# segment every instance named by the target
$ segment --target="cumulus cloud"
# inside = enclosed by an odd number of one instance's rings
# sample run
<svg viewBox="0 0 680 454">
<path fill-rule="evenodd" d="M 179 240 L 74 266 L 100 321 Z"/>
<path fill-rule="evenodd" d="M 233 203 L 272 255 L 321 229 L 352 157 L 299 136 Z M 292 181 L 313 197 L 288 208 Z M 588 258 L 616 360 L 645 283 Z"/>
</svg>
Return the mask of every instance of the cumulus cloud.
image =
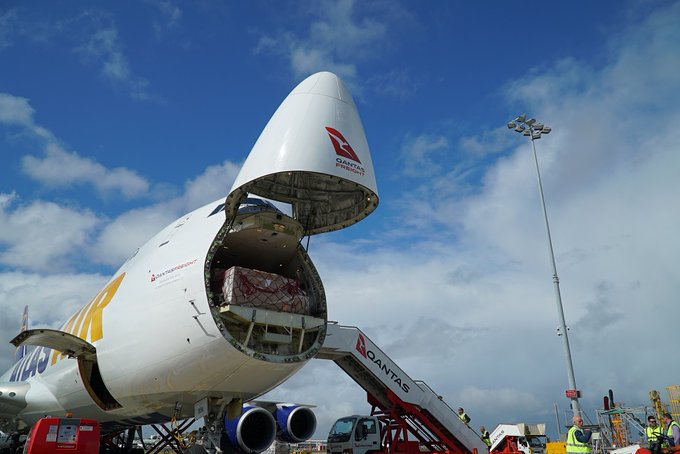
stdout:
<svg viewBox="0 0 680 454">
<path fill-rule="evenodd" d="M 396 4 L 373 4 L 368 7 L 352 0 L 312 2 L 304 13 L 313 17 L 304 36 L 295 34 L 288 31 L 262 35 L 254 51 L 272 53 L 287 59 L 294 77 L 300 79 L 315 71 L 326 70 L 334 72 L 351 85 L 355 96 L 362 94 L 356 77 L 358 73 L 357 64 L 379 57 L 381 50 L 388 49 L 390 26 L 403 19 L 409 15 Z M 395 91 L 401 93 L 408 89 L 408 77 L 403 72 L 371 82 L 375 84 L 382 82 L 380 89 L 384 92 Z M 357 11 L 362 8 L 361 14 Z"/>
<path fill-rule="evenodd" d="M 89 251 L 90 258 L 96 263 L 114 266 L 120 265 L 148 240 L 180 215 L 167 204 L 157 204 L 142 208 L 129 210 L 104 225 Z"/>
<path fill-rule="evenodd" d="M 162 229 L 180 216 L 211 202 L 225 198 L 241 166 L 226 160 L 223 164 L 208 166 L 202 174 L 186 182 L 183 194 L 165 201 L 125 212 L 110 222 L 103 228 L 91 250 L 92 258 L 99 263 L 104 263 L 110 265 L 120 264 L 131 255 L 134 251 Z"/>
<path fill-rule="evenodd" d="M 93 185 L 101 194 L 107 194 L 117 190 L 125 197 L 130 198 L 146 194 L 149 188 L 149 183 L 144 179 L 131 170 L 121 167 L 109 169 L 89 158 L 82 157 L 75 153 L 65 151 L 59 144 L 51 143 L 46 146 L 44 157 L 26 156 L 22 159 L 22 167 L 25 173 L 34 179 L 46 185 L 59 187 L 82 184 Z"/>
<path fill-rule="evenodd" d="M 90 234 L 101 220 L 89 210 L 82 211 L 58 205 L 52 202 L 36 201 L 26 205 L 19 204 L 14 194 L 0 194 L 0 223 L 3 227 L 0 231 L 0 263 L 14 268 L 41 271 L 48 273 L 63 272 L 72 268 L 71 262 L 74 258 L 75 251 L 90 240 Z"/>
<path fill-rule="evenodd" d="M 421 134 L 416 137 L 408 138 L 403 143 L 401 148 L 400 159 L 402 163 L 404 175 L 412 177 L 422 177 L 440 173 L 441 165 L 438 156 L 445 152 L 449 149 L 449 144 L 447 139 L 440 135 Z"/>
<path fill-rule="evenodd" d="M 52 17 L 45 19 L 20 8 L 14 8 L 0 13 L 0 51 L 11 44 L 17 37 L 27 39 L 34 44 L 43 45 L 53 45 L 57 43 L 69 43 L 86 64 L 90 64 L 99 68 L 100 74 L 111 86 L 126 91 L 134 100 L 163 102 L 163 98 L 151 92 L 149 81 L 134 72 L 112 15 L 100 10 L 90 9 L 74 17 Z M 181 17 L 181 11 L 169 1 L 156 1 L 152 2 L 166 19 L 162 22 L 155 22 L 157 29 L 173 27 Z"/>
<path fill-rule="evenodd" d="M 76 52 L 82 56 L 85 61 L 100 66 L 100 75 L 114 86 L 127 90 L 132 98 L 144 101 L 151 100 L 162 100 L 157 95 L 153 95 L 149 90 L 149 82 L 145 79 L 134 74 L 120 40 L 117 27 L 105 15 L 85 15 L 84 17 L 91 19 L 90 25 L 93 29 L 84 41 L 75 48 Z"/>
<path fill-rule="evenodd" d="M 24 305 L 29 305 L 29 328 L 43 327 L 57 329 L 78 309 L 88 303 L 106 283 L 109 278 L 98 274 L 79 274 L 59 273 L 51 275 L 15 271 L 0 273 L 0 305 L 3 309 L 3 315 L 0 319 L 0 331 L 3 335 L 3 342 L 0 342 L 0 371 L 4 372 L 11 366 L 14 355 L 14 347 L 7 342 L 18 333 Z"/>
<path fill-rule="evenodd" d="M 157 39 L 159 40 L 164 37 L 165 33 L 178 27 L 181 23 L 183 15 L 182 9 L 178 6 L 176 2 L 169 0 L 148 0 L 145 2 L 156 8 L 160 15 L 160 19 L 153 19 L 153 28 Z"/>
<path fill-rule="evenodd" d="M 169 223 L 183 214 L 220 198 L 225 197 L 241 166 L 226 160 L 223 164 L 208 166 L 203 173 L 186 182 L 183 193 L 156 203 L 126 211 L 109 221 L 87 209 L 65 206 L 53 202 L 37 201 L 22 206 L 16 194 L 3 194 L 0 205 L 3 228 L 0 234 L 0 262 L 8 266 L 47 272 L 73 268 L 71 261 L 76 250 L 86 254 L 94 263 L 113 266 L 121 264 L 140 246 Z M 117 192 L 127 198 L 143 196 L 149 191 L 150 182 L 125 167 L 108 168 L 90 158 L 65 150 L 53 134 L 35 123 L 34 118 L 35 112 L 28 99 L 0 93 L 0 123 L 22 128 L 26 136 L 44 145 L 44 156 L 27 155 L 22 158 L 22 170 L 33 179 L 49 187 L 93 186 L 102 197 Z"/>
<path fill-rule="evenodd" d="M 76 185 L 91 185 L 102 195 L 118 192 L 129 198 L 145 195 L 149 188 L 149 184 L 146 180 L 127 168 L 121 167 L 110 169 L 92 159 L 83 157 L 76 153 L 65 150 L 53 133 L 36 123 L 34 119 L 35 112 L 28 99 L 5 93 L 0 93 L 0 124 L 21 127 L 28 138 L 40 143 L 44 150 L 44 155 L 39 157 L 29 155 L 22 157 L 22 168 L 24 172 L 35 180 L 52 187 L 60 187 Z"/>
<path fill-rule="evenodd" d="M 15 25 L 17 18 L 17 14 L 16 9 L 11 9 L 4 11 L 0 11 L 0 52 L 4 49 L 8 47 L 12 44 L 12 39 L 13 29 Z"/>
<path fill-rule="evenodd" d="M 0 122 L 5 124 L 22 126 L 27 127 L 34 127 L 33 120 L 34 109 L 31 107 L 28 99 L 11 95 L 6 93 L 0 93 Z"/>
<path fill-rule="evenodd" d="M 227 195 L 240 170 L 242 163 L 235 163 L 227 160 L 220 164 L 207 167 L 202 174 L 188 181 L 185 185 L 185 191 L 181 198 L 180 203 L 181 208 L 186 211 L 192 210 L 218 199 Z"/>
</svg>

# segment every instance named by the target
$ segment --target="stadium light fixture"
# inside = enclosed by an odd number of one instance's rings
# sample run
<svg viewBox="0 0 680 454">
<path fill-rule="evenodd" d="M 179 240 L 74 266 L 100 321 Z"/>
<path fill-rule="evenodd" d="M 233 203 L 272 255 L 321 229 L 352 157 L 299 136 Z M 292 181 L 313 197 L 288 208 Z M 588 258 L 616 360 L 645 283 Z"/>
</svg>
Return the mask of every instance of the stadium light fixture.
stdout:
<svg viewBox="0 0 680 454">
<path fill-rule="evenodd" d="M 551 128 L 533 118 L 527 119 L 525 114 L 521 114 L 513 121 L 507 124 L 508 128 L 529 137 L 531 141 L 537 176 L 539 193 L 543 212 L 553 274 L 553 280 L 555 291 L 559 322 L 558 335 L 562 337 L 569 384 L 570 388 L 565 393 L 570 400 L 572 410 L 574 416 L 581 416 L 581 411 L 580 404 L 578 399 L 581 392 L 577 391 L 573 366 L 562 302 L 559 283 L 548 218 L 545 202 L 535 144 L 535 140 L 540 139 L 542 135 L 551 133 Z"/>
</svg>

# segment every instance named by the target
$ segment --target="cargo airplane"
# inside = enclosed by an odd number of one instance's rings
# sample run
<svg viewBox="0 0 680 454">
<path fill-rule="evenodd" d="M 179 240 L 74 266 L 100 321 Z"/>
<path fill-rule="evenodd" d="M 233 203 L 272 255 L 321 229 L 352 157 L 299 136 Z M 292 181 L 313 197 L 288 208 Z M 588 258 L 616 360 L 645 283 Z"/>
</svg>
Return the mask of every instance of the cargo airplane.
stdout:
<svg viewBox="0 0 680 454">
<path fill-rule="evenodd" d="M 354 101 L 343 82 L 333 73 L 321 72 L 306 78 L 289 94 L 271 118 L 252 149 L 226 198 L 206 205 L 177 219 L 138 249 L 115 273 L 101 291 L 58 329 L 23 329 L 11 342 L 18 347 L 16 364 L 0 377 L 0 417 L 6 430 L 30 425 L 45 415 L 89 418 L 102 422 L 102 430 L 188 418 L 204 418 L 206 429 L 204 444 L 209 453 L 233 449 L 250 454 L 266 450 L 276 438 L 292 442 L 308 439 L 315 431 L 316 419 L 309 407 L 285 403 L 258 403 L 256 399 L 285 381 L 316 355 L 324 342 L 327 326 L 327 304 L 322 281 L 303 244 L 303 237 L 346 228 L 368 216 L 378 206 L 378 194 L 370 152 Z M 269 200 L 288 205 L 291 214 L 286 214 Z M 25 345 L 34 345 L 33 351 L 25 352 Z"/>
</svg>

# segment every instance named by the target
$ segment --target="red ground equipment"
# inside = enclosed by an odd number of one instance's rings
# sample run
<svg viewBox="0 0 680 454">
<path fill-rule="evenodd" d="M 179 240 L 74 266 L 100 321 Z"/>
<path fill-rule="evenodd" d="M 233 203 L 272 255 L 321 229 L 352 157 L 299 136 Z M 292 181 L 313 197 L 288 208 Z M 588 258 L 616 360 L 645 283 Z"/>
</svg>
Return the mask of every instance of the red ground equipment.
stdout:
<svg viewBox="0 0 680 454">
<path fill-rule="evenodd" d="M 89 419 L 48 417 L 41 419 L 32 427 L 25 445 L 24 454 L 45 454 L 58 453 L 81 454 L 95 454 L 99 452 L 100 441 L 100 427 L 97 421 Z"/>
</svg>

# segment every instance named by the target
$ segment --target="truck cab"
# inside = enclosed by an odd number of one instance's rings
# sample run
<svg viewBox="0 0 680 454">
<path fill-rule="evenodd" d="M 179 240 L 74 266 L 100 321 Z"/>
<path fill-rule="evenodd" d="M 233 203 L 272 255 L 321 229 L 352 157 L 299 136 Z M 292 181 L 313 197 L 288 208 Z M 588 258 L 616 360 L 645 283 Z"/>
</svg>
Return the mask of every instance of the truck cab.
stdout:
<svg viewBox="0 0 680 454">
<path fill-rule="evenodd" d="M 546 450 L 545 443 L 546 439 L 545 428 L 545 424 L 530 424 L 521 423 L 517 424 L 499 424 L 490 435 L 491 445 L 490 450 L 492 454 L 501 453 L 545 454 Z"/>
<path fill-rule="evenodd" d="M 330 431 L 327 442 L 327 454 L 366 454 L 381 451 L 381 433 L 379 420 L 373 416 L 366 416 L 355 415 L 341 418 L 335 422 Z"/>
</svg>

